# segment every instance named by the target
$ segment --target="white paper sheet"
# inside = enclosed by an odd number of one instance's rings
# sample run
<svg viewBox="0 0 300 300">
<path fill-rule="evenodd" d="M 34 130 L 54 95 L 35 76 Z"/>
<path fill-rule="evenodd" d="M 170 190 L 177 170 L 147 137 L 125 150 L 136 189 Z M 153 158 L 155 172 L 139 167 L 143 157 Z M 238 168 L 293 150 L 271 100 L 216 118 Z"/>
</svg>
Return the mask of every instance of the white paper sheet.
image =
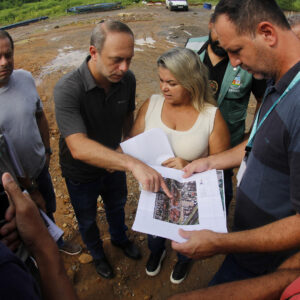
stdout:
<svg viewBox="0 0 300 300">
<path fill-rule="evenodd" d="M 51 235 L 55 242 L 57 242 L 60 237 L 64 234 L 63 230 L 56 225 L 46 214 L 42 209 L 39 209 L 41 216 L 43 219 L 50 235 Z M 28 191 L 26 190 L 24 190 L 23 193 L 29 195 Z"/>
<path fill-rule="evenodd" d="M 156 129 L 151 129 L 130 139 L 126 141 L 121 143 L 120 145 L 124 153 L 128 154 L 140 160 L 149 165 L 161 165 L 162 162 L 174 156 L 174 154 L 169 142 L 167 136 L 163 130 L 159 128 L 154 128 Z"/>
<path fill-rule="evenodd" d="M 225 217 L 218 185 L 216 170 L 212 170 L 205 172 L 196 174 L 186 179 L 182 178 L 183 172 L 175 169 L 156 166 L 151 166 L 159 172 L 165 178 L 169 178 L 165 180 L 171 191 L 175 195 L 174 200 L 170 200 L 163 192 L 155 193 L 142 191 L 140 197 L 135 220 L 132 229 L 136 231 L 163 237 L 179 242 L 186 241 L 178 233 L 179 228 L 187 230 L 194 230 L 209 229 L 218 232 L 227 232 L 226 223 L 226 217 Z"/>
<path fill-rule="evenodd" d="M 63 230 L 58 227 L 44 212 L 40 209 L 40 212 L 44 220 L 47 227 L 48 231 L 55 241 L 56 243 L 58 240 L 63 234 L 64 233 Z"/>
<path fill-rule="evenodd" d="M 188 230 L 192 230 L 209 229 L 218 232 L 227 232 L 226 223 L 226 212 L 225 205 L 221 199 L 221 193 L 224 199 L 224 194 L 223 171 L 219 172 L 219 178 L 215 169 L 205 172 L 196 174 L 186 179 L 182 178 L 183 172 L 175 169 L 162 167 L 160 163 L 174 155 L 166 134 L 162 129 L 155 128 L 145 132 L 120 144 L 124 152 L 142 161 L 157 170 L 164 178 L 172 193 L 177 195 L 172 202 L 163 192 L 157 193 L 153 193 L 142 190 L 139 201 L 135 221 L 132 228 L 133 230 L 163 237 L 179 242 L 185 241 L 178 233 L 179 227 Z"/>
</svg>

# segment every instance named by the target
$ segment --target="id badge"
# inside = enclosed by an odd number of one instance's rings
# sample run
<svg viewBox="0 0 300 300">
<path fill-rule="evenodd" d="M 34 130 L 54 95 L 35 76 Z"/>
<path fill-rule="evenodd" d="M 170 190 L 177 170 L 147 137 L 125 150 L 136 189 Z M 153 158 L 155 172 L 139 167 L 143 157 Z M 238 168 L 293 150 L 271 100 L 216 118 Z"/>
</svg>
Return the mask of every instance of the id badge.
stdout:
<svg viewBox="0 0 300 300">
<path fill-rule="evenodd" d="M 241 163 L 240 167 L 236 176 L 237 182 L 237 186 L 239 186 L 245 172 L 247 165 L 247 161 L 248 157 L 247 152 L 243 159 Z"/>
</svg>

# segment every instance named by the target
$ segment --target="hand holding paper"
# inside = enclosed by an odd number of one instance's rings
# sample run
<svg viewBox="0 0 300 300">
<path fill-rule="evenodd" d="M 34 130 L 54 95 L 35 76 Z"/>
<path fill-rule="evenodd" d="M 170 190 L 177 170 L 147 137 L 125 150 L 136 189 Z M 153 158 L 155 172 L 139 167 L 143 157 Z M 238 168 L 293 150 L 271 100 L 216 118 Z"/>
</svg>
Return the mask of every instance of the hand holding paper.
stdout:
<svg viewBox="0 0 300 300">
<path fill-rule="evenodd" d="M 162 161 L 162 166 L 170 168 L 172 168 L 176 169 L 181 170 L 187 165 L 188 165 L 188 161 L 185 160 L 179 157 L 172 157 L 167 160 L 163 162 Z"/>
<path fill-rule="evenodd" d="M 175 158 L 167 137 L 162 129 L 151 129 L 121 144 L 123 152 L 135 157 L 140 160 L 148 164 L 159 173 L 161 174 L 165 181 L 160 183 L 162 186 L 166 185 L 173 195 L 171 199 L 161 190 L 156 193 L 144 191 L 154 187 L 144 186 L 140 196 L 136 217 L 133 226 L 133 230 L 167 238 L 179 242 L 184 242 L 187 240 L 178 233 L 179 228 L 190 231 L 208 229 L 218 232 L 227 232 L 226 225 L 226 217 L 220 195 L 219 184 L 222 180 L 218 180 L 216 170 L 212 170 L 202 173 L 195 174 L 187 179 L 183 178 L 184 173 L 180 170 L 175 169 L 170 167 L 174 161 L 181 163 L 180 158 Z M 162 167 L 161 163 L 166 163 L 169 167 Z"/>
<path fill-rule="evenodd" d="M 179 233 L 183 238 L 187 240 L 187 241 L 183 243 L 179 243 L 172 241 L 172 248 L 177 251 L 188 257 L 195 259 L 202 259 L 210 257 L 217 253 L 216 249 L 216 245 L 217 235 L 221 234 L 208 230 L 192 231 L 187 231 L 180 229 Z"/>
<path fill-rule="evenodd" d="M 210 229 L 219 232 L 227 232 L 226 225 L 226 220 L 218 187 L 217 175 L 215 170 L 211 170 L 207 172 L 196 174 L 188 179 L 182 179 L 183 172 L 175 169 L 153 166 L 163 176 L 168 187 L 173 195 L 171 200 L 161 191 L 157 193 L 142 191 L 139 200 L 135 221 L 132 228 L 133 230 L 163 237 L 179 242 L 185 242 L 184 238 L 178 234 L 178 229 L 193 230 Z"/>
</svg>

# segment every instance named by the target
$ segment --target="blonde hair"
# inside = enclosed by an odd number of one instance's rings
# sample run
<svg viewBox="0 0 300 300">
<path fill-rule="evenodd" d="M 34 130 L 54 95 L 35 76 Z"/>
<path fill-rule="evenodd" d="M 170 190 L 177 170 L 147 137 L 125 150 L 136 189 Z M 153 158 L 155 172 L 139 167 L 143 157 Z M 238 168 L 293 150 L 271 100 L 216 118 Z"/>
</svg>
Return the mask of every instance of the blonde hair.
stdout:
<svg viewBox="0 0 300 300">
<path fill-rule="evenodd" d="M 195 109 L 199 112 L 204 108 L 205 103 L 209 103 L 216 106 L 216 102 L 213 97 L 209 83 L 208 77 L 208 73 L 207 69 L 204 65 L 200 60 L 199 56 L 193 51 L 186 48 L 179 48 L 174 48 L 168 51 L 163 54 L 158 58 L 157 63 L 158 67 L 162 67 L 168 69 L 176 79 L 190 94 L 192 104 Z"/>
</svg>

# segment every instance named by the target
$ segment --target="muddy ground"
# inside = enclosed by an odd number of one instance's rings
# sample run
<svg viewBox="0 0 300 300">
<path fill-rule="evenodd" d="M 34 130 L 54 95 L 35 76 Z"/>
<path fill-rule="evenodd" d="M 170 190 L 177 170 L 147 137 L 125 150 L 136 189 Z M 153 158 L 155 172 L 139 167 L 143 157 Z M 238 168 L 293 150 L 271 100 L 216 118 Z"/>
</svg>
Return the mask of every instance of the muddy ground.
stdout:
<svg viewBox="0 0 300 300">
<path fill-rule="evenodd" d="M 207 34 L 207 28 L 210 12 L 199 6 L 191 6 L 189 12 L 171 12 L 163 5 L 143 6 L 143 7 L 71 16 L 48 20 L 22 27 L 9 30 L 15 41 L 15 67 L 25 69 L 31 72 L 36 80 L 37 88 L 44 105 L 50 126 L 51 144 L 54 151 L 51 162 L 50 169 L 57 197 L 57 211 L 55 215 L 57 223 L 65 232 L 65 238 L 78 242 L 84 247 L 83 252 L 88 253 L 79 235 L 74 213 L 70 204 L 64 181 L 61 175 L 58 159 L 58 141 L 59 135 L 54 114 L 53 89 L 55 84 L 63 74 L 80 65 L 88 51 L 90 33 L 95 24 L 103 19 L 118 19 L 128 24 L 134 32 L 136 40 L 135 53 L 131 68 L 135 73 L 137 80 L 137 108 L 146 98 L 159 91 L 156 63 L 156 58 L 166 50 L 175 46 L 184 46 L 188 37 Z M 173 285 L 169 279 L 171 271 L 176 260 L 176 256 L 168 244 L 168 255 L 164 262 L 161 273 L 156 277 L 150 279 L 145 273 L 145 265 L 148 255 L 146 235 L 128 230 L 129 235 L 139 246 L 143 253 L 143 258 L 139 261 L 133 261 L 124 256 L 119 249 L 114 248 L 110 243 L 105 216 L 100 200 L 98 219 L 106 253 L 115 270 L 116 275 L 115 279 L 107 280 L 99 277 L 91 263 L 86 264 L 80 263 L 79 256 L 72 257 L 62 254 L 68 274 L 74 285 L 81 299 L 164 299 L 173 294 L 206 286 L 212 276 L 222 261 L 223 256 L 219 256 L 194 263 L 186 280 L 180 285 Z M 129 193 L 126 208 L 126 222 L 130 229 L 133 222 L 139 195 L 137 183 L 129 173 L 128 180 Z M 253 114 L 253 103 L 250 108 Z"/>
</svg>

